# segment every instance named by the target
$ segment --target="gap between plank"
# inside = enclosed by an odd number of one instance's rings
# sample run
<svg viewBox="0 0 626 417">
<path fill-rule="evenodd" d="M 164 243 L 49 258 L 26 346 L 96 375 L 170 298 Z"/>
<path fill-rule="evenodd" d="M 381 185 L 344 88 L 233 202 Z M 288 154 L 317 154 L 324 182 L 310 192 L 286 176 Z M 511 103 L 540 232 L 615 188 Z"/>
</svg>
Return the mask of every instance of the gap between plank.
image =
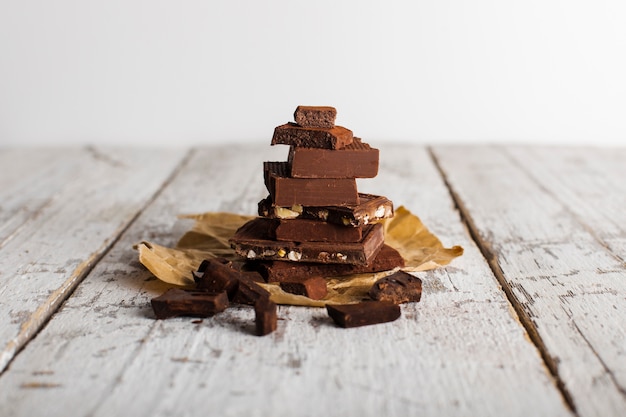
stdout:
<svg viewBox="0 0 626 417">
<path fill-rule="evenodd" d="M 468 210 L 449 182 L 446 174 L 439 162 L 432 147 L 428 145 L 427 150 L 436 168 L 440 174 L 456 208 L 459 212 L 462 220 L 469 232 L 470 236 L 487 262 L 492 272 L 498 281 L 510 304 L 517 315 L 519 321 L 529 336 L 530 341 L 533 343 L 539 352 L 542 359 L 554 380 L 562 396 L 564 401 L 571 411 L 578 415 L 571 395 L 559 375 L 557 364 L 549 353 L 534 324 L 515 297 L 511 287 L 506 280 L 503 272 L 499 265 L 497 255 L 489 243 L 481 238 L 478 229 L 471 216 Z"/>
<path fill-rule="evenodd" d="M 12 353 L 6 350 L 13 343 L 14 349 L 10 358 L 0 362 L 0 377 L 5 373 L 18 355 L 38 333 L 42 331 L 63 305 L 71 296 L 80 284 L 109 252 L 138 218 L 158 197 L 176 177 L 188 163 L 194 151 L 191 147 L 158 189 L 144 203 L 127 223 L 122 225 L 109 242 L 94 252 L 91 256 L 78 266 L 75 272 L 80 271 L 73 279 L 69 279 L 54 292 L 51 297 L 59 296 L 50 305 L 46 302 L 31 314 L 31 320 L 34 320 L 33 329 L 25 332 L 21 331 L 5 348 L 4 352 L 0 352 L 7 355 Z M 47 311 L 41 310 L 45 306 Z"/>
</svg>

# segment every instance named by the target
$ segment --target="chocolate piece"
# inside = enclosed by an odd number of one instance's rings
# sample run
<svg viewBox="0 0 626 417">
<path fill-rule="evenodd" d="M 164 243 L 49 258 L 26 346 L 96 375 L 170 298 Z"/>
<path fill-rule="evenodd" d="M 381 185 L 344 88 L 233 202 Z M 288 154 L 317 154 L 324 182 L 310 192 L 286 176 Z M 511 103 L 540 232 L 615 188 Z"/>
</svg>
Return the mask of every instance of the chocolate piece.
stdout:
<svg viewBox="0 0 626 417">
<path fill-rule="evenodd" d="M 273 203 L 270 196 L 258 203 L 258 212 L 260 216 L 271 218 L 290 219 L 300 218 L 305 219 L 315 219 L 342 225 L 362 226 L 376 220 L 393 217 L 393 203 L 385 197 L 359 193 L 359 204 L 347 206 L 337 206 L 319 207 L 296 205 L 281 206 Z"/>
<path fill-rule="evenodd" d="M 331 223 L 324 222 L 317 220 L 300 219 L 290 220 L 283 220 L 273 219 L 275 226 L 272 237 L 276 240 L 282 241 L 319 242 L 358 242 L 362 240 L 362 228 L 358 227 L 346 227 Z"/>
<path fill-rule="evenodd" d="M 237 290 L 232 300 L 235 303 L 253 305 L 259 300 L 265 298 L 269 298 L 270 295 L 268 291 L 267 291 L 256 283 L 256 282 L 244 275 L 241 275 L 238 283 Z"/>
<path fill-rule="evenodd" d="M 264 218 L 257 218 L 248 222 L 238 229 L 235 234 L 229 241 L 231 246 L 238 255 L 251 259 L 268 260 L 286 260 L 298 262 L 339 263 L 347 264 L 366 265 L 379 251 L 383 244 L 384 238 L 382 224 L 369 225 L 364 228 L 362 241 L 354 243 L 318 242 L 289 242 L 272 240 L 270 236 L 271 222 Z"/>
<path fill-rule="evenodd" d="M 324 106 L 298 106 L 294 113 L 295 122 L 302 127 L 310 127 L 331 128 L 335 125 L 335 121 L 337 112 L 334 107 Z"/>
<path fill-rule="evenodd" d="M 359 198 L 355 179 L 296 179 L 288 177 L 288 162 L 264 162 L 264 170 L 266 185 L 274 204 L 278 206 L 306 205 L 311 206 L 334 206 L 359 205 Z"/>
<path fill-rule="evenodd" d="M 319 300 L 323 298 L 327 295 L 327 288 L 326 281 L 323 277 L 315 276 L 313 277 L 293 277 L 283 281 L 280 284 L 281 289 L 291 294 L 302 295 L 315 300 Z"/>
<path fill-rule="evenodd" d="M 268 299 L 270 298 L 261 298 L 254 304 L 255 312 L 255 320 L 256 334 L 259 336 L 263 336 L 269 334 L 277 329 L 277 305 Z"/>
<path fill-rule="evenodd" d="M 399 271 L 395 273 L 379 280 L 373 285 L 369 292 L 370 297 L 375 300 L 382 301 L 389 301 L 398 304 L 409 302 L 419 302 L 421 297 L 422 287 L 422 281 L 418 278 L 410 274 L 403 271 Z"/>
<path fill-rule="evenodd" d="M 240 274 L 239 272 L 231 268 L 230 263 L 222 258 L 205 259 L 194 274 L 194 279 L 197 289 L 216 293 L 226 291 L 231 301 L 236 291 Z"/>
<path fill-rule="evenodd" d="M 377 175 L 379 164 L 379 150 L 371 147 L 356 137 L 352 143 L 339 150 L 332 150 L 315 148 L 291 147 L 288 158 L 290 166 L 290 176 L 294 178 L 372 178 Z"/>
<path fill-rule="evenodd" d="M 384 245 L 374 259 L 367 265 L 323 264 L 302 262 L 294 263 L 290 262 L 274 261 L 248 262 L 247 267 L 257 269 L 267 282 L 278 282 L 287 281 L 294 277 L 308 277 L 313 276 L 332 277 L 364 273 L 369 273 L 385 271 L 404 266 L 404 261 L 400 254 L 394 249 L 387 245 Z"/>
<path fill-rule="evenodd" d="M 401 313 L 399 305 L 386 301 L 367 301 L 355 304 L 335 305 L 326 305 L 327 311 L 329 315 L 338 326 L 348 328 L 394 321 L 400 317 Z"/>
<path fill-rule="evenodd" d="M 335 126 L 331 128 L 323 128 L 301 127 L 293 123 L 287 123 L 287 124 L 276 127 L 272 138 L 271 145 L 282 144 L 305 147 L 309 147 L 329 149 L 340 149 L 353 142 L 353 131 L 340 126 Z"/>
<path fill-rule="evenodd" d="M 181 316 L 208 317 L 224 310 L 228 307 L 228 298 L 226 292 L 214 293 L 208 293 L 204 291 L 188 291 L 176 288 L 172 288 L 160 296 L 152 299 L 151 303 L 154 313 L 158 319 L 165 319 L 170 317 Z"/>
</svg>

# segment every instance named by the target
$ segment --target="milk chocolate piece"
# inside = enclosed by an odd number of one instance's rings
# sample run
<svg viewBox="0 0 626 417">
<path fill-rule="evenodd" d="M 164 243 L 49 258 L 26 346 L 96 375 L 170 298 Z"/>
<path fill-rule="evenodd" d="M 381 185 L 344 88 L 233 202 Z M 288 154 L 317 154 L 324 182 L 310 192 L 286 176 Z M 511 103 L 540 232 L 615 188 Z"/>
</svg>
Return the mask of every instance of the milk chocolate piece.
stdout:
<svg viewBox="0 0 626 417">
<path fill-rule="evenodd" d="M 339 150 L 332 150 L 315 148 L 291 147 L 288 158 L 290 166 L 290 175 L 294 178 L 372 178 L 377 175 L 379 164 L 379 150 L 371 147 L 356 137 L 352 143 Z"/>
<path fill-rule="evenodd" d="M 326 305 L 327 311 L 329 315 L 338 326 L 348 328 L 376 324 L 394 321 L 400 317 L 401 313 L 399 305 L 386 301 L 365 301 L 357 304 L 333 305 Z"/>
<path fill-rule="evenodd" d="M 264 162 L 264 170 L 266 185 L 275 206 L 285 206 L 300 205 L 305 206 L 336 206 L 359 205 L 359 198 L 355 179 L 296 179 L 288 177 L 288 162 Z"/>
<path fill-rule="evenodd" d="M 310 127 L 331 128 L 335 125 L 335 121 L 337 112 L 334 107 L 324 106 L 298 106 L 294 113 L 295 122 L 302 127 Z"/>
<path fill-rule="evenodd" d="M 272 240 L 270 236 L 271 222 L 264 218 L 257 218 L 248 222 L 238 229 L 235 234 L 229 241 L 231 246 L 238 255 L 251 259 L 266 260 L 281 260 L 299 262 L 337 263 L 344 264 L 366 265 L 376 256 L 383 244 L 384 238 L 382 224 L 369 225 L 364 228 L 362 241 L 354 243 L 320 242 L 289 242 Z"/>
<path fill-rule="evenodd" d="M 302 219 L 284 220 L 274 219 L 275 227 L 272 237 L 276 240 L 283 241 L 318 242 L 357 242 L 361 241 L 363 236 L 361 227 L 347 227 L 331 223 L 324 222 L 317 220 Z"/>
<path fill-rule="evenodd" d="M 384 245 L 374 259 L 367 265 L 323 264 L 302 262 L 294 263 L 290 262 L 274 261 L 248 262 L 247 267 L 258 270 L 266 282 L 278 282 L 287 281 L 294 277 L 303 277 L 319 276 L 327 278 L 354 274 L 378 272 L 391 270 L 395 268 L 404 266 L 404 261 L 400 254 L 394 249 L 387 245 Z"/>
<path fill-rule="evenodd" d="M 319 300 L 323 298 L 327 295 L 327 288 L 326 281 L 323 277 L 316 276 L 310 277 L 292 277 L 281 282 L 280 287 L 286 292 L 298 295 L 302 295 L 315 300 Z"/>
<path fill-rule="evenodd" d="M 240 273 L 232 268 L 229 261 L 219 258 L 212 258 L 210 259 L 205 259 L 198 268 L 198 271 L 193 274 L 197 289 L 205 291 L 217 293 L 226 291 L 230 300 L 232 299 L 237 289 Z"/>
<path fill-rule="evenodd" d="M 294 123 L 288 123 L 283 125 L 276 127 L 272 138 L 271 145 L 282 144 L 297 146 L 330 149 L 340 149 L 353 142 L 353 131 L 340 126 L 335 126 L 331 128 L 324 128 L 302 127 Z"/>
<path fill-rule="evenodd" d="M 376 220 L 393 217 L 393 203 L 385 197 L 359 193 L 359 204 L 346 206 L 337 206 L 319 207 L 296 205 L 281 206 L 273 203 L 270 196 L 258 203 L 258 212 L 260 216 L 272 218 L 289 219 L 315 219 L 337 224 L 341 225 L 362 226 Z"/>
<path fill-rule="evenodd" d="M 270 298 L 261 298 L 254 304 L 255 312 L 255 320 L 256 334 L 259 336 L 263 336 L 269 334 L 277 329 L 277 305 L 268 299 Z"/>
<path fill-rule="evenodd" d="M 389 301 L 398 304 L 409 302 L 419 302 L 421 297 L 422 289 L 422 281 L 418 278 L 404 271 L 399 271 L 395 273 L 379 280 L 373 285 L 369 292 L 370 297 L 374 300 L 383 301 Z"/>
<path fill-rule="evenodd" d="M 228 298 L 226 292 L 214 293 L 210 293 L 203 291 L 188 291 L 176 288 L 172 288 L 160 296 L 152 299 L 151 303 L 154 313 L 158 319 L 165 319 L 170 317 L 181 316 L 208 317 L 224 310 L 228 307 Z"/>
</svg>

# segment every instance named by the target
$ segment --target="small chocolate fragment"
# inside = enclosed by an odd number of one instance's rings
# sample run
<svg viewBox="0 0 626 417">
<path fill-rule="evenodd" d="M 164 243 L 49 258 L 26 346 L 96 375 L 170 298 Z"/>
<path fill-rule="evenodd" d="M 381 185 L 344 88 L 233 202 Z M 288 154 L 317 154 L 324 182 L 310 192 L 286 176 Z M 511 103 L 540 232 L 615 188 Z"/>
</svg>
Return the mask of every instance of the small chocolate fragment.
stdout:
<svg viewBox="0 0 626 417">
<path fill-rule="evenodd" d="M 378 253 L 384 243 L 384 233 L 382 224 L 374 224 L 364 227 L 362 242 L 296 242 L 278 241 L 271 239 L 271 219 L 257 218 L 248 222 L 238 229 L 235 234 L 229 241 L 231 246 L 238 255 L 251 259 L 266 260 L 281 260 L 299 262 L 310 262 L 367 265 Z"/>
<path fill-rule="evenodd" d="M 397 272 L 379 280 L 373 285 L 369 292 L 370 297 L 374 300 L 383 301 L 389 301 L 398 304 L 409 302 L 419 302 L 421 297 L 422 289 L 422 281 L 418 278 L 404 271 L 397 271 Z"/>
<path fill-rule="evenodd" d="M 258 203 L 258 212 L 260 216 L 271 218 L 290 219 L 315 219 L 346 226 L 352 226 L 356 227 L 365 225 L 376 220 L 393 217 L 394 212 L 393 207 L 393 203 L 385 197 L 368 194 L 359 193 L 359 205 L 318 207 L 302 205 L 281 206 L 273 203 L 270 196 Z"/>
<path fill-rule="evenodd" d="M 282 144 L 304 147 L 308 147 L 330 149 L 340 149 L 353 142 L 353 131 L 340 126 L 335 126 L 331 128 L 323 128 L 301 127 L 294 123 L 288 123 L 283 125 L 276 127 L 272 138 L 271 145 Z"/>
<path fill-rule="evenodd" d="M 288 158 L 290 169 L 290 176 L 294 178 L 372 178 L 377 175 L 379 164 L 379 150 L 372 148 L 366 143 L 362 143 L 360 139 L 354 138 L 354 142 L 338 150 L 332 150 L 315 148 L 291 147 Z"/>
<path fill-rule="evenodd" d="M 326 305 L 327 311 L 329 315 L 338 326 L 346 328 L 356 327 L 393 321 L 399 318 L 401 314 L 400 305 L 385 301 L 365 301 L 357 304 L 333 305 Z"/>
<path fill-rule="evenodd" d="M 286 220 L 280 220 L 276 219 L 274 222 L 273 238 L 280 241 L 320 242 L 360 242 L 363 236 L 361 227 L 346 227 L 331 223 L 324 222 L 317 220 L 302 219 Z"/>
<path fill-rule="evenodd" d="M 295 122 L 302 127 L 308 127 L 331 128 L 335 125 L 335 121 L 337 112 L 334 107 L 326 106 L 298 106 L 294 113 Z"/>
<path fill-rule="evenodd" d="M 235 303 L 253 305 L 259 300 L 265 298 L 269 298 L 270 293 L 260 286 L 254 281 L 245 275 L 241 275 L 239 281 L 236 292 L 232 300 Z"/>
<path fill-rule="evenodd" d="M 298 295 L 302 295 L 315 300 L 319 300 L 323 298 L 327 295 L 327 288 L 326 281 L 323 277 L 315 276 L 313 277 L 295 277 L 285 280 L 280 283 L 280 287 L 286 292 Z"/>
<path fill-rule="evenodd" d="M 313 179 L 303 178 L 295 179 L 288 176 L 288 162 L 264 162 L 265 183 L 274 204 L 280 206 L 304 205 L 313 206 L 355 205 L 359 204 L 359 198 L 355 178 L 350 179 L 318 178 Z"/>
<path fill-rule="evenodd" d="M 277 329 L 277 307 L 275 303 L 269 300 L 269 298 L 261 298 L 254 304 L 255 314 L 255 320 L 256 334 L 259 336 L 263 336 L 269 334 Z"/>
<path fill-rule="evenodd" d="M 325 277 L 334 277 L 354 274 L 380 272 L 385 271 L 404 266 L 404 261 L 400 254 L 394 249 L 387 245 L 383 245 L 380 251 L 372 261 L 367 265 L 324 264 L 303 262 L 294 263 L 290 262 L 276 261 L 247 262 L 247 267 L 257 270 L 262 275 L 266 282 L 278 282 L 287 281 L 295 276 L 302 277 L 318 276 Z"/>
<path fill-rule="evenodd" d="M 181 316 L 208 317 L 225 310 L 228 306 L 228 298 L 226 292 L 214 293 L 208 293 L 204 291 L 188 291 L 176 288 L 172 288 L 160 296 L 152 299 L 151 303 L 154 313 L 158 319 L 165 319 L 171 317 Z"/>
<path fill-rule="evenodd" d="M 194 274 L 194 279 L 196 283 L 196 289 L 216 293 L 226 291 L 230 300 L 232 299 L 237 289 L 240 273 L 230 267 L 230 262 L 226 261 L 222 258 L 214 258 L 210 259 L 205 259 Z"/>
</svg>

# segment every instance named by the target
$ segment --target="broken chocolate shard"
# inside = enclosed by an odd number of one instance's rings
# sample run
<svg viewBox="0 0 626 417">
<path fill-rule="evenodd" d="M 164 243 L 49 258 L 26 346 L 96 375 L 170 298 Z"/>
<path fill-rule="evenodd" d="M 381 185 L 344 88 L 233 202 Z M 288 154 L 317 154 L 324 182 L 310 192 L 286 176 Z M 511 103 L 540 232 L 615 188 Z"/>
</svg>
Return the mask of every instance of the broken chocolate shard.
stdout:
<svg viewBox="0 0 626 417">
<path fill-rule="evenodd" d="M 230 300 L 232 299 L 237 289 L 240 273 L 232 268 L 230 262 L 220 258 L 214 258 L 210 259 L 205 259 L 194 274 L 194 280 L 196 283 L 196 289 L 216 293 L 226 291 Z"/>
<path fill-rule="evenodd" d="M 264 162 L 265 183 L 274 204 L 280 206 L 304 205 L 311 206 L 333 206 L 356 205 L 360 203 L 355 179 L 316 178 L 312 179 L 296 179 L 288 177 L 288 162 Z"/>
<path fill-rule="evenodd" d="M 294 119 L 297 124 L 303 127 L 309 127 L 330 128 L 334 127 L 337 112 L 334 107 L 326 106 L 298 106 L 294 113 Z"/>
<path fill-rule="evenodd" d="M 288 219 L 312 219 L 324 221 L 341 225 L 357 227 L 362 226 L 374 221 L 393 217 L 394 212 L 393 207 L 393 203 L 385 197 L 381 196 L 359 193 L 359 203 L 355 205 L 318 207 L 303 205 L 289 205 L 283 206 L 275 204 L 270 196 L 258 203 L 258 212 L 260 216 L 271 218 Z"/>
<path fill-rule="evenodd" d="M 302 127 L 294 123 L 288 123 L 283 125 L 276 127 L 272 138 L 271 145 L 282 144 L 304 147 L 308 147 L 330 149 L 340 149 L 353 142 L 353 135 L 352 131 L 340 126 L 336 126 L 329 128 L 324 128 Z"/>
<path fill-rule="evenodd" d="M 363 235 L 361 227 L 346 227 L 331 223 L 323 222 L 318 220 L 300 219 L 287 220 L 271 219 L 275 225 L 271 236 L 276 240 L 283 241 L 318 242 L 361 242 Z"/>
<path fill-rule="evenodd" d="M 203 291 L 190 291 L 174 288 L 169 290 L 160 296 L 152 299 L 151 303 L 154 313 L 158 319 L 165 319 L 171 317 L 181 316 L 208 317 L 225 310 L 228 306 L 228 298 L 226 292 L 214 293 L 210 293 Z"/>
<path fill-rule="evenodd" d="M 263 336 L 273 332 L 277 329 L 277 307 L 275 303 L 269 300 L 269 298 L 261 298 L 254 304 L 255 314 L 255 322 L 256 334 L 259 336 Z"/>
<path fill-rule="evenodd" d="M 291 178 L 371 178 L 377 176 L 379 165 L 379 150 L 371 147 L 356 137 L 352 143 L 339 150 L 332 150 L 316 148 L 291 147 L 288 158 Z"/>
<path fill-rule="evenodd" d="M 270 295 L 268 291 L 263 288 L 256 282 L 244 275 L 242 275 L 239 280 L 236 292 L 232 300 L 235 303 L 253 305 L 259 300 L 265 298 L 269 298 Z"/>
<path fill-rule="evenodd" d="M 419 302 L 421 297 L 422 289 L 422 281 L 418 278 L 404 271 L 398 271 L 393 274 L 379 280 L 373 285 L 369 292 L 370 297 L 374 300 L 383 301 L 388 301 L 397 304 L 408 302 Z"/>
<path fill-rule="evenodd" d="M 293 294 L 305 296 L 314 300 L 319 300 L 324 298 L 328 294 L 326 281 L 323 277 L 315 276 L 311 277 L 292 277 L 280 282 L 280 286 L 283 291 Z"/>
<path fill-rule="evenodd" d="M 333 305 L 326 304 L 327 311 L 329 315 L 338 326 L 346 328 L 357 327 L 368 325 L 384 323 L 393 321 L 399 318 L 401 314 L 400 305 L 385 301 L 365 301 L 357 304 Z"/>
<path fill-rule="evenodd" d="M 366 265 L 378 254 L 384 242 L 384 232 L 381 224 L 375 224 L 366 226 L 363 231 L 363 239 L 359 242 L 296 242 L 278 241 L 271 239 L 271 222 L 264 218 L 257 218 L 248 222 L 238 229 L 235 234 L 229 241 L 231 246 L 237 254 L 248 259 L 269 260 L 278 260 L 298 262 L 309 262 Z"/>
</svg>

